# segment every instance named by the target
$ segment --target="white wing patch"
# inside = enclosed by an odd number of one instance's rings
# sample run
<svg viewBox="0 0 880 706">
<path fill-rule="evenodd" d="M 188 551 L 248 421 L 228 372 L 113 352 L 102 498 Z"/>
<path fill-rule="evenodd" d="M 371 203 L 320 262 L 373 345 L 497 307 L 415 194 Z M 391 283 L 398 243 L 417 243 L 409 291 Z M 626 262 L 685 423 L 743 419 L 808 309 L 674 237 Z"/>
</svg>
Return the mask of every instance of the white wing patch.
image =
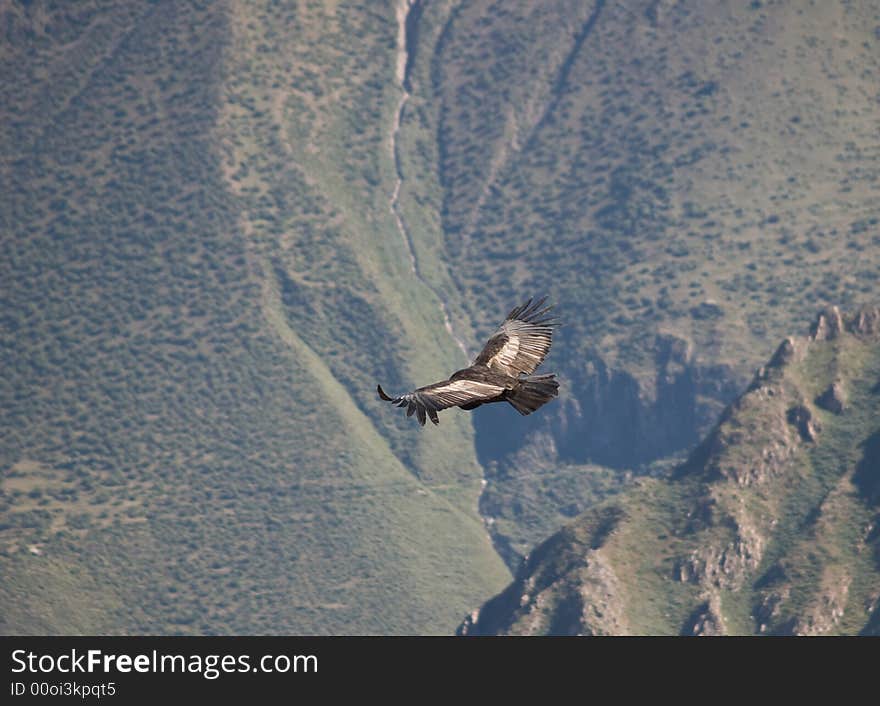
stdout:
<svg viewBox="0 0 880 706">
<path fill-rule="evenodd" d="M 413 394 L 419 394 L 444 405 L 435 409 L 441 409 L 466 403 L 481 399 L 489 399 L 502 393 L 505 388 L 489 383 L 462 379 L 443 383 L 438 386 L 429 386 L 418 390 Z"/>
<path fill-rule="evenodd" d="M 424 425 L 427 417 L 435 424 L 439 423 L 437 415 L 438 411 L 472 402 L 492 399 L 504 392 L 505 387 L 484 382 L 462 379 L 437 383 L 416 390 L 391 400 L 394 405 L 407 408 L 407 417 L 417 413 L 419 423 Z"/>
<path fill-rule="evenodd" d="M 553 328 L 556 324 L 556 320 L 547 315 L 551 307 L 544 307 L 544 298 L 533 303 L 530 299 L 525 305 L 515 308 L 493 335 L 475 361 L 473 365 L 485 365 L 493 369 L 513 377 L 532 374 L 544 360 L 551 347 Z"/>
<path fill-rule="evenodd" d="M 490 357 L 487 363 L 489 367 L 515 375 L 533 373 L 543 361 L 549 351 L 552 340 L 552 329 L 548 326 L 537 325 L 518 320 L 511 320 L 504 323 L 496 334 L 506 336 L 506 340 L 498 351 Z"/>
</svg>

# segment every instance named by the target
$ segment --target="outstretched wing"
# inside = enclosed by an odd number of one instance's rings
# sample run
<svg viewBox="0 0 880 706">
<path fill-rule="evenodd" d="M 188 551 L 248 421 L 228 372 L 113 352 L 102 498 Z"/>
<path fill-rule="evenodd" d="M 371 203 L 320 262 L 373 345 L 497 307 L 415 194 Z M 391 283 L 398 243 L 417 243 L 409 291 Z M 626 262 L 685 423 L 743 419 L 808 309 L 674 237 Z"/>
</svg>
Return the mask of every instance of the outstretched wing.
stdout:
<svg viewBox="0 0 880 706">
<path fill-rule="evenodd" d="M 525 304 L 512 310 L 506 319 L 489 340 L 484 348 L 474 361 L 474 365 L 483 364 L 514 377 L 524 374 L 529 375 L 541 364 L 549 351 L 552 341 L 552 333 L 556 320 L 546 315 L 552 307 L 543 307 L 546 296 L 533 303 L 531 299 Z"/>
<path fill-rule="evenodd" d="M 446 408 L 493 399 L 504 392 L 504 387 L 484 382 L 462 379 L 456 379 L 433 384 L 395 398 L 388 396 L 379 384 L 377 390 L 380 398 L 401 407 L 407 407 L 407 417 L 416 413 L 420 424 L 424 425 L 427 417 L 435 424 L 439 424 L 437 412 Z"/>
</svg>

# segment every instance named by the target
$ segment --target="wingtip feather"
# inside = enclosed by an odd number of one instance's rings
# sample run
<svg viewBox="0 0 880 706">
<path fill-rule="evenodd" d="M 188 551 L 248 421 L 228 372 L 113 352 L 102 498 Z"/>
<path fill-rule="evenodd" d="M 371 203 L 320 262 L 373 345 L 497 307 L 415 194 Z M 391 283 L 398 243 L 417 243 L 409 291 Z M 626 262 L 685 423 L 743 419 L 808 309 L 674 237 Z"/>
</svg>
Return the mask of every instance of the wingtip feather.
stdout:
<svg viewBox="0 0 880 706">
<path fill-rule="evenodd" d="M 554 308 L 553 304 L 544 306 L 548 298 L 548 294 L 537 299 L 531 298 L 524 304 L 513 309 L 507 317 L 508 320 L 519 320 L 537 325 L 558 326 L 557 318 L 546 315 Z"/>
</svg>

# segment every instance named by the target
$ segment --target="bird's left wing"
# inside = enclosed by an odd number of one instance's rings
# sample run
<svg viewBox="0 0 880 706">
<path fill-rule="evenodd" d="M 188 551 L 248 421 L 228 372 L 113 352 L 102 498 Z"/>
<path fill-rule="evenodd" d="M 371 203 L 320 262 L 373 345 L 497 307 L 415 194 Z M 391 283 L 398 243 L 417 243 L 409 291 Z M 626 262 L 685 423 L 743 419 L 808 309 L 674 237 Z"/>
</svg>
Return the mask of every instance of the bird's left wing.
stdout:
<svg viewBox="0 0 880 706">
<path fill-rule="evenodd" d="M 534 302 L 530 299 L 527 303 L 512 310 L 507 318 L 492 336 L 473 364 L 482 364 L 515 377 L 522 374 L 529 375 L 543 362 L 551 347 L 553 327 L 557 324 L 554 318 L 547 315 L 551 307 L 544 307 L 546 297 Z"/>
<path fill-rule="evenodd" d="M 407 416 L 417 414 L 420 425 L 424 425 L 427 417 L 435 424 L 439 424 L 437 412 L 450 407 L 459 406 L 472 402 L 493 399 L 504 391 L 504 387 L 485 382 L 462 379 L 456 379 L 433 384 L 395 398 L 388 396 L 379 384 L 377 388 L 380 398 L 401 407 L 407 407 Z"/>
</svg>

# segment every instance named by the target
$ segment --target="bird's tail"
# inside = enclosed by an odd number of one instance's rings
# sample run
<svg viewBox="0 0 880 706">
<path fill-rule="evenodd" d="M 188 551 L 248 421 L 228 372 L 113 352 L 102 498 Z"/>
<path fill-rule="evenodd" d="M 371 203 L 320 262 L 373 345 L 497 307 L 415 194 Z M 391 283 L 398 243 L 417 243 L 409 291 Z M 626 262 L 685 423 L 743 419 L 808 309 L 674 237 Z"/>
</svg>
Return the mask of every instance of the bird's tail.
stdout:
<svg viewBox="0 0 880 706">
<path fill-rule="evenodd" d="M 507 394 L 507 400 L 521 415 L 529 415 L 558 395 L 558 383 L 555 378 L 555 374 L 543 374 L 530 376 L 520 379 L 518 387 Z"/>
</svg>

